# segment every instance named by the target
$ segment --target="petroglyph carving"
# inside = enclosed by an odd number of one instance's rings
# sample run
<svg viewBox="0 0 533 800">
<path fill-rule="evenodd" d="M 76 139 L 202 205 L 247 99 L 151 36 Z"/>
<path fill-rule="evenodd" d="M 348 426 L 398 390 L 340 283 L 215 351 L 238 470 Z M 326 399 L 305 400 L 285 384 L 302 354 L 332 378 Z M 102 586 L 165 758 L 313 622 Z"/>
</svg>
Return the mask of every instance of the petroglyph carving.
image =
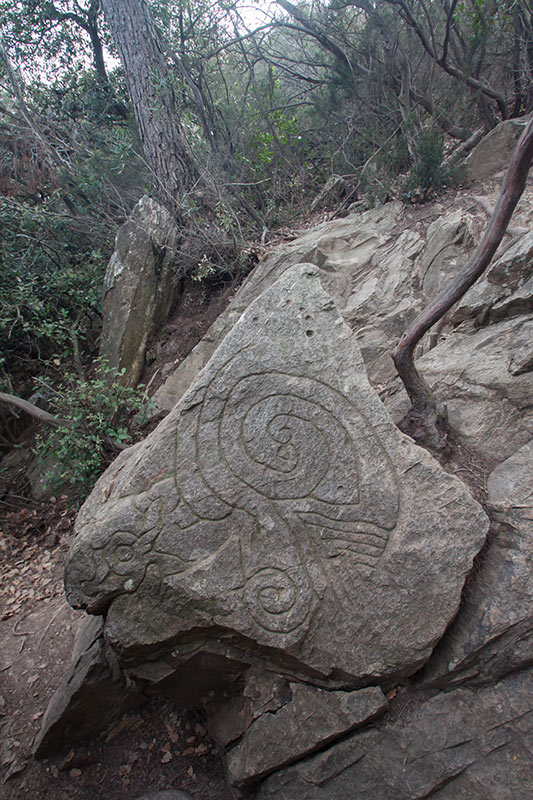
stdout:
<svg viewBox="0 0 533 800">
<path fill-rule="evenodd" d="M 284 664 L 297 664 L 314 674 L 369 677 L 408 674 L 431 651 L 457 607 L 464 578 L 483 539 L 486 523 L 480 510 L 454 480 L 395 429 L 370 385 L 353 336 L 319 283 L 316 268 L 300 265 L 292 268 L 246 310 L 187 394 L 154 432 L 128 456 L 121 454 L 80 512 L 75 540 L 67 566 L 66 584 L 70 602 L 96 613 L 106 612 L 106 635 L 122 652 L 152 646 L 188 663 L 188 651 L 216 648 L 283 653 Z M 420 608 L 427 610 L 412 644 L 401 632 Z"/>
<path fill-rule="evenodd" d="M 249 513 L 257 522 L 260 533 L 249 543 L 241 536 L 241 546 L 245 604 L 256 623 L 273 632 L 289 632 L 302 623 L 315 603 L 312 570 L 323 570 L 328 557 L 344 554 L 353 570 L 376 567 L 399 516 L 399 493 L 394 469 L 371 425 L 342 394 L 320 380 L 284 372 L 258 372 L 252 347 L 243 349 L 219 370 L 207 386 L 201 402 L 195 396 L 195 406 L 182 419 L 178 428 L 176 472 L 178 490 L 191 510 L 201 518 L 220 519 L 231 514 L 234 507 Z"/>
<path fill-rule="evenodd" d="M 377 565 L 399 516 L 399 492 L 394 469 L 372 427 L 345 396 L 322 381 L 279 371 L 252 372 L 255 356 L 253 345 L 240 351 L 216 373 L 203 392 L 181 416 L 177 428 L 175 479 L 161 481 L 126 506 L 126 520 L 116 515 L 114 528 L 102 553 L 95 546 L 93 580 L 114 582 L 125 591 L 136 591 L 149 569 L 162 579 L 185 572 L 204 559 L 212 557 L 238 529 L 242 576 L 242 600 L 255 624 L 272 633 L 290 633 L 303 624 L 318 601 L 312 573 L 320 570 L 328 581 L 328 560 L 336 557 L 336 580 L 350 584 L 354 575 L 363 576 Z"/>
</svg>

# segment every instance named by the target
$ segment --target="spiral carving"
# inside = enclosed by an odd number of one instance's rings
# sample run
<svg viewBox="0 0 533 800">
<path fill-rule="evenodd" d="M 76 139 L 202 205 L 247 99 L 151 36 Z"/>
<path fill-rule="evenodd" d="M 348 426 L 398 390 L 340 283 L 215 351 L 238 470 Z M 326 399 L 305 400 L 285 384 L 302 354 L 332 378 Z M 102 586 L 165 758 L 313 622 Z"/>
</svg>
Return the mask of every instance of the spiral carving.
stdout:
<svg viewBox="0 0 533 800">
<path fill-rule="evenodd" d="M 235 385 L 228 398 L 220 428 L 220 440 L 225 461 L 234 476 L 266 497 L 281 500 L 308 496 L 326 476 L 330 462 L 330 443 L 339 437 L 335 435 L 338 424 L 324 408 L 309 398 L 310 392 L 298 392 L 296 387 L 289 393 L 285 376 L 269 375 L 244 378 Z"/>
<path fill-rule="evenodd" d="M 228 531 L 234 509 L 247 512 L 255 527 L 254 535 L 240 531 L 240 548 L 244 580 L 243 601 L 254 622 L 268 632 L 291 633 L 304 623 L 316 601 L 315 578 L 331 567 L 325 564 L 341 550 L 349 555 L 352 564 L 376 565 L 387 543 L 388 531 L 394 527 L 398 511 L 398 492 L 391 464 L 369 423 L 362 417 L 343 394 L 317 379 L 276 371 L 252 372 L 242 352 L 221 368 L 206 387 L 200 402 L 195 404 L 192 414 L 181 421 L 178 433 L 178 485 L 187 504 L 200 519 L 227 520 Z"/>
<path fill-rule="evenodd" d="M 309 611 L 309 599 L 307 590 L 298 579 L 294 579 L 285 571 L 275 568 L 263 568 L 254 574 L 248 581 L 244 590 L 244 598 L 250 614 L 257 624 L 271 632 L 288 633 L 297 628 L 305 619 Z"/>
</svg>

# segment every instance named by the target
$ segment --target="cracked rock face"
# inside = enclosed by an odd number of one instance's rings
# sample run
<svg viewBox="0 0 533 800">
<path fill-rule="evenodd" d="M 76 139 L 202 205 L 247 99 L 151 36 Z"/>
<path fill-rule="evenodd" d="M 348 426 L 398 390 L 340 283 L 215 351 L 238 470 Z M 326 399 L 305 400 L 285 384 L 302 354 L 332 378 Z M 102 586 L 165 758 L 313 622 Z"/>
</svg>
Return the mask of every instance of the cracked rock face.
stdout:
<svg viewBox="0 0 533 800">
<path fill-rule="evenodd" d="M 393 681 L 416 670 L 425 661 L 456 612 L 465 578 L 487 532 L 487 518 L 460 481 L 445 473 L 433 459 L 396 430 L 368 381 L 354 337 L 320 284 L 315 266 L 299 265 L 291 268 L 247 309 L 188 392 L 161 426 L 128 456 L 120 457 L 101 479 L 79 515 L 77 533 L 65 572 L 69 601 L 94 613 L 107 612 L 106 635 L 133 673 L 172 694 L 172 682 L 187 693 L 187 680 L 198 681 L 203 663 L 206 680 L 195 687 L 199 693 L 254 659 L 333 688 Z"/>
<path fill-rule="evenodd" d="M 353 692 L 339 691 L 324 691 L 311 686 L 287 682 L 289 699 L 278 711 L 262 713 L 247 729 L 241 741 L 225 756 L 228 779 L 233 786 L 244 787 L 252 784 L 265 775 L 309 755 L 355 729 L 371 722 L 384 714 L 388 706 L 387 699 L 379 687 L 370 687 Z"/>
<path fill-rule="evenodd" d="M 428 797 L 438 800 L 525 800 L 533 796 L 533 695 L 531 691 L 531 670 L 507 677 L 497 685 L 476 690 L 460 689 L 442 694 L 405 711 L 398 720 L 379 729 L 356 733 L 320 754 L 279 772 L 266 780 L 256 796 L 257 800 L 369 800 L 421 800 Z"/>
<path fill-rule="evenodd" d="M 458 619 L 454 622 L 437 648 L 424 673 L 424 682 L 435 685 L 466 683 L 484 683 L 495 681 L 509 672 L 527 667 L 533 663 L 533 583 L 531 575 L 531 564 L 533 560 L 533 440 L 493 470 L 488 480 L 488 499 L 492 521 L 489 547 L 479 567 L 472 576 Z"/>
</svg>

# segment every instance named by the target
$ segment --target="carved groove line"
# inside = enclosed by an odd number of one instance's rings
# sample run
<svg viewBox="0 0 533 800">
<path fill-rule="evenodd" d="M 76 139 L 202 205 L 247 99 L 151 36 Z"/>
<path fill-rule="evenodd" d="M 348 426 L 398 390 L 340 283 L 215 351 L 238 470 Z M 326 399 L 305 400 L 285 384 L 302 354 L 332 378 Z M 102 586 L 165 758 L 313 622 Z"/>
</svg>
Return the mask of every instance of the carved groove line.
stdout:
<svg viewBox="0 0 533 800">
<path fill-rule="evenodd" d="M 349 554 L 359 564 L 375 567 L 396 524 L 399 494 L 394 469 L 370 425 L 342 395 L 323 382 L 301 376 L 275 372 L 246 373 L 238 356 L 226 363 L 207 386 L 191 437 L 197 476 L 189 481 L 192 492 L 185 491 L 185 500 L 200 518 L 219 519 L 235 508 L 243 509 L 258 521 L 264 543 L 241 544 L 245 604 L 256 623 L 267 630 L 286 633 L 300 626 L 307 616 L 315 593 L 306 563 L 310 551 L 316 566 L 333 554 L 327 548 Z M 360 472 L 361 461 L 356 450 L 358 438 L 371 455 L 374 467 L 372 481 Z M 293 527 L 303 522 L 307 532 L 316 527 L 321 533 L 309 539 L 305 552 Z M 385 508 L 384 523 L 376 517 L 381 504 Z M 334 461 L 341 453 L 344 459 L 342 468 Z"/>
</svg>

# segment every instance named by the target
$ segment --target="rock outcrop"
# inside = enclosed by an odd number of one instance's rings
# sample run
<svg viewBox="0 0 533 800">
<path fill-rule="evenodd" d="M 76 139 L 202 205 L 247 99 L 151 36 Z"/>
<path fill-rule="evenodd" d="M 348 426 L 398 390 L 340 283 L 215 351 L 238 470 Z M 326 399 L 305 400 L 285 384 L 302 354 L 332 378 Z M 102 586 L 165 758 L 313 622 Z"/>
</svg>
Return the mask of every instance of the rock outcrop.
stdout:
<svg viewBox="0 0 533 800">
<path fill-rule="evenodd" d="M 101 617 L 86 617 L 81 619 L 76 636 L 70 668 L 49 703 L 40 732 L 34 743 L 35 755 L 40 758 L 89 736 L 99 733 L 127 711 L 142 703 L 145 699 L 138 687 L 124 674 L 116 654 L 103 637 L 103 621 Z"/>
<path fill-rule="evenodd" d="M 405 398 L 388 355 L 407 322 L 461 268 L 486 220 L 477 197 L 462 196 L 452 212 L 436 207 L 430 225 L 417 223 L 417 212 L 395 204 L 322 225 L 269 254 L 245 282 L 226 311 L 157 396 L 172 411 L 148 439 L 118 456 L 80 513 L 66 576 L 70 602 L 105 617 L 105 639 L 127 676 L 147 693 L 172 697 L 178 706 L 204 706 L 209 732 L 222 750 L 235 796 L 300 800 L 352 798 L 527 800 L 532 794 L 533 734 L 531 696 L 533 653 L 533 594 L 530 581 L 533 435 L 532 254 L 533 192 L 528 189 L 514 218 L 513 242 L 424 345 L 417 364 L 447 410 L 458 460 L 448 465 L 451 475 L 392 426 L 406 412 Z M 466 489 L 472 476 L 491 525 Z"/>
<path fill-rule="evenodd" d="M 478 568 L 471 577 L 460 615 L 443 638 L 423 675 L 423 683 L 438 686 L 462 683 L 475 684 L 493 682 L 510 672 L 530 666 L 533 660 L 533 583 L 531 575 L 531 565 L 533 561 L 533 439 L 492 471 L 488 481 L 488 499 L 492 521 L 489 547 Z"/>
<path fill-rule="evenodd" d="M 312 754 L 357 728 L 361 728 L 384 714 L 388 707 L 387 699 L 379 687 L 371 687 L 354 691 L 326 691 L 304 684 L 287 682 L 288 699 L 280 708 L 261 714 L 245 731 L 240 742 L 229 750 L 226 759 L 228 778 L 232 786 L 244 788 L 255 783 L 264 776 Z"/>
<path fill-rule="evenodd" d="M 485 538 L 486 518 L 460 482 L 443 472 L 436 462 L 397 432 L 367 380 L 354 338 L 318 281 L 316 267 L 301 265 L 291 269 L 248 308 L 182 401 L 124 465 L 108 471 L 79 515 L 75 542 L 66 567 L 66 594 L 73 605 L 106 614 L 106 636 L 131 662 L 169 642 L 169 650 L 180 651 L 180 637 L 199 653 L 204 638 L 223 638 L 228 648 L 260 650 L 277 668 L 289 663 L 304 676 L 336 677 L 354 686 L 375 681 L 394 681 L 422 665 L 456 612 L 464 580 Z M 411 620 L 424 609 L 417 632 L 411 632 Z M 181 659 L 173 655 L 176 673 Z"/>
<path fill-rule="evenodd" d="M 164 323 L 176 299 L 178 287 L 178 278 L 176 264 L 176 250 L 179 239 L 179 231 L 170 214 L 154 200 L 145 196 L 136 205 L 129 219 L 120 228 L 116 236 L 115 249 L 107 268 L 104 281 L 103 304 L 103 327 L 100 354 L 115 371 L 125 371 L 119 378 L 126 385 L 137 385 L 142 372 L 148 340 L 155 327 Z"/>
<path fill-rule="evenodd" d="M 487 518 L 462 484 L 396 429 L 369 383 L 354 336 L 319 283 L 317 267 L 305 264 L 292 267 L 248 307 L 182 400 L 150 437 L 127 454 L 123 454 L 99 481 L 78 517 L 76 538 L 66 568 L 67 595 L 72 605 L 106 615 L 105 634 L 130 676 L 150 692 L 172 697 L 181 705 L 199 704 L 212 690 L 237 695 L 250 668 L 285 679 L 278 708 L 253 700 L 247 725 L 229 737 L 228 774 L 236 787 L 245 787 L 262 776 L 321 747 L 382 713 L 386 705 L 382 691 L 422 666 L 456 614 L 464 582 L 485 539 Z M 295 728 L 289 752 L 282 754 L 274 741 L 283 728 Z M 308 716 L 314 720 L 297 735 L 299 720 Z M 255 753 L 259 739 L 265 742 L 262 759 Z"/>
<path fill-rule="evenodd" d="M 485 179 L 507 168 L 516 144 L 522 133 L 527 122 L 527 118 L 504 120 L 490 131 L 473 150 L 467 158 L 465 164 L 467 177 L 472 181 Z"/>
<path fill-rule="evenodd" d="M 256 796 L 260 800 L 336 800 L 346 797 L 352 800 L 419 800 L 429 797 L 442 800 L 526 800 L 533 795 L 533 696 L 531 690 L 531 670 L 508 677 L 496 685 L 473 690 L 461 689 L 439 695 L 400 712 L 398 719 L 376 730 L 353 734 L 349 738 L 314 757 L 277 773 L 267 780 Z"/>
</svg>

